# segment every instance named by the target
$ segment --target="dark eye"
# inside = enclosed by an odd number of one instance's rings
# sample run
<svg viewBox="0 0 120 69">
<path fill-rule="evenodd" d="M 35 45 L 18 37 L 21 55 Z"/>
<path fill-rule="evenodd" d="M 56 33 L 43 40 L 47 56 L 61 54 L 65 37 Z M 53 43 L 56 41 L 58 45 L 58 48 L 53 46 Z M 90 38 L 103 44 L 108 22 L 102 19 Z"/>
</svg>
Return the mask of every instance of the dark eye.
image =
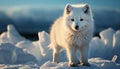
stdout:
<svg viewBox="0 0 120 69">
<path fill-rule="evenodd" d="M 74 21 L 74 19 L 71 19 L 71 21 Z"/>
<path fill-rule="evenodd" d="M 83 21 L 83 19 L 80 19 L 80 21 Z"/>
</svg>

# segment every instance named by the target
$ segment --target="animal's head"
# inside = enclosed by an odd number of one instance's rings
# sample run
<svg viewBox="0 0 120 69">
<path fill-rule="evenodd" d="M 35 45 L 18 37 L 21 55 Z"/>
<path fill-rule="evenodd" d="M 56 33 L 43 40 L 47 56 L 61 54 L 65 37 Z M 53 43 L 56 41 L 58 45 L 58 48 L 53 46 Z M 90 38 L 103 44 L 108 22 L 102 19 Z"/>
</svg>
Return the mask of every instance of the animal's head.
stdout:
<svg viewBox="0 0 120 69">
<path fill-rule="evenodd" d="M 91 11 L 90 6 L 86 4 L 76 5 L 72 5 L 68 4 L 65 6 L 64 13 L 64 18 L 67 24 L 72 30 L 77 31 L 81 30 L 85 28 L 90 25 L 92 26 L 93 23 L 93 19 Z"/>
</svg>

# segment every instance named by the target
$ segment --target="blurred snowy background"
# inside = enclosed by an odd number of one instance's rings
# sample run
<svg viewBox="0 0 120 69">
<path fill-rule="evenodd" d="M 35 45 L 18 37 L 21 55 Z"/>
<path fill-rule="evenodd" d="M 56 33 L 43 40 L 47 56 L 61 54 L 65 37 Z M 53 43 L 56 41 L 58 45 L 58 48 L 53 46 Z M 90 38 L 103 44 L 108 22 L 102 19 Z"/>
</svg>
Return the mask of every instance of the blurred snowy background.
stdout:
<svg viewBox="0 0 120 69">
<path fill-rule="evenodd" d="M 3 68 L 10 68 L 19 69 L 17 68 L 23 69 L 27 68 L 28 69 L 32 69 L 37 68 L 46 69 L 79 69 L 79 67 L 74 68 L 68 67 L 67 63 L 68 64 L 65 51 L 64 53 L 63 51 L 60 56 L 61 56 L 60 61 L 62 62 L 58 64 L 51 62 L 52 58 L 52 51 L 47 48 L 48 44 L 50 43 L 49 36 L 49 32 L 51 24 L 53 23 L 55 19 L 56 19 L 63 14 L 63 11 L 65 4 L 70 3 L 78 4 L 83 3 L 87 3 L 91 5 L 94 16 L 96 30 L 95 28 L 95 34 L 96 36 L 91 40 L 89 54 L 89 62 L 91 63 L 91 67 L 80 66 L 81 69 L 119 69 L 120 67 L 120 42 L 119 44 L 120 38 L 120 1 L 118 0 L 73 0 L 62 0 L 64 1 L 56 0 L 50 0 L 52 1 L 46 0 L 0 0 L 0 69 Z"/>
<path fill-rule="evenodd" d="M 58 0 L 53 1 L 45 0 L 12 0 L 0 0 L 0 33 L 6 31 L 6 28 L 8 24 L 13 24 L 16 28 L 20 34 L 21 34 L 27 38 L 34 40 L 37 40 L 37 33 L 40 31 L 44 30 L 48 32 L 49 32 L 50 27 L 51 25 L 54 21 L 55 20 L 63 14 L 63 11 L 64 7 L 67 3 L 78 4 L 83 3 L 87 3 L 91 5 L 94 16 L 96 30 L 95 31 L 95 35 L 98 35 L 99 32 L 107 28 L 111 27 L 115 30 L 116 30 L 120 29 L 120 3 L 119 5 L 120 1 L 118 0 L 66 0 L 62 1 Z M 31 38 L 33 35 L 35 39 Z"/>
</svg>

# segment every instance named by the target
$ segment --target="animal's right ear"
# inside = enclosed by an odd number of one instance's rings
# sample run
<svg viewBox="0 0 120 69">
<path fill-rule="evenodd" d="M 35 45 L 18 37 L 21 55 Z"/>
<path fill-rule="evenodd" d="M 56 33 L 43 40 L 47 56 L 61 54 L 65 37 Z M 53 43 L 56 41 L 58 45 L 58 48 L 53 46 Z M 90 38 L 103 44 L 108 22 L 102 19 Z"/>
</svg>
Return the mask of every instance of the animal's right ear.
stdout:
<svg viewBox="0 0 120 69">
<path fill-rule="evenodd" d="M 67 4 L 65 8 L 65 10 L 66 14 L 70 14 L 71 10 L 72 10 L 72 6 L 69 4 Z"/>
<path fill-rule="evenodd" d="M 84 13 L 89 13 L 90 9 L 90 6 L 86 4 L 83 8 Z"/>
</svg>

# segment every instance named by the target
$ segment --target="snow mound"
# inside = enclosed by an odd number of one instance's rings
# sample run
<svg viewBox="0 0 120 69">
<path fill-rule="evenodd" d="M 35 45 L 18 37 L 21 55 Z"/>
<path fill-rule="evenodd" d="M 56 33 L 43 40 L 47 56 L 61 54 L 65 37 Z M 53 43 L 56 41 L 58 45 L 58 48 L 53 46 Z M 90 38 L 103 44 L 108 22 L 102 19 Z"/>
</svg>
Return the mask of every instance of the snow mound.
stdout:
<svg viewBox="0 0 120 69">
<path fill-rule="evenodd" d="M 39 40 L 40 44 L 39 42 L 40 46 L 40 49 L 43 56 L 45 56 L 49 55 L 48 52 L 50 53 L 49 49 L 48 51 L 48 46 L 50 43 L 50 38 L 48 34 L 49 33 L 47 33 L 44 31 L 40 32 L 38 32 Z"/>
<path fill-rule="evenodd" d="M 120 48 L 120 42 L 119 44 L 120 38 L 120 31 L 119 29 L 116 33 L 112 28 L 109 28 L 105 30 L 101 32 L 100 31 L 100 35 L 99 33 L 100 37 L 101 38 L 97 37 L 92 38 L 90 45 L 89 56 L 91 58 L 99 57 L 104 59 L 111 60 L 115 54 L 116 55 L 118 56 L 118 57 L 116 61 L 116 62 L 120 62 L 120 50 L 119 52 Z"/>
<path fill-rule="evenodd" d="M 1 60 L 0 58 L 0 63 L 12 64 L 15 63 L 27 63 L 37 61 L 35 62 L 40 62 L 40 64 L 41 64 L 47 61 L 48 59 L 49 61 L 51 56 L 52 57 L 51 53 L 52 55 L 51 49 L 50 51 L 47 47 L 50 42 L 49 36 L 48 33 L 47 33 L 44 31 L 38 33 L 39 40 L 37 41 L 31 41 L 26 39 L 19 34 L 13 25 L 8 25 L 7 28 L 7 32 L 2 33 L 0 36 L 0 44 L 1 50 L 0 48 L 1 53 L 0 56 Z M 11 50 L 11 48 L 10 51 L 8 51 L 9 49 L 10 48 L 12 47 L 15 48 Z M 4 52 L 3 47 L 5 44 L 5 50 Z M 5 56 L 7 53 L 9 57 Z M 21 51 L 21 52 L 18 50 L 19 48 Z M 11 57 L 14 57 L 14 59 L 12 58 Z M 10 58 L 10 61 L 9 59 Z"/>
<path fill-rule="evenodd" d="M 120 63 L 120 30 L 118 30 L 113 36 L 113 46 L 114 50 L 113 48 L 114 55 L 115 53 L 118 57 L 119 58 L 115 61 Z"/>
<path fill-rule="evenodd" d="M 104 60 L 99 58 L 91 58 L 92 59 L 89 59 L 90 64 L 91 62 L 91 66 L 87 67 L 89 66 L 84 66 L 74 67 L 70 67 L 68 66 L 68 62 L 63 62 L 57 63 L 59 64 L 49 61 L 48 61 L 42 65 L 40 69 L 119 69 L 120 67 L 120 65 L 119 65 L 114 62 L 108 60 Z"/>
<path fill-rule="evenodd" d="M 10 43 L 15 44 L 20 41 L 25 40 L 27 40 L 25 38 L 20 35 L 19 34 L 16 30 L 14 26 L 12 25 L 8 25 L 7 28 L 7 32 L 3 32 L 5 33 L 1 34 L 0 39 L 1 37 L 1 43 Z"/>
<path fill-rule="evenodd" d="M 32 41 L 21 41 L 17 43 L 16 46 L 25 50 L 30 54 L 33 55 L 39 62 L 42 58 L 40 52 L 40 51 L 39 47 L 33 44 Z"/>
<path fill-rule="evenodd" d="M 51 62 L 50 61 L 46 62 L 46 63 L 42 65 L 40 69 L 101 69 L 99 67 L 95 65 L 91 65 L 90 67 L 84 66 L 74 67 L 70 67 L 68 66 L 68 62 L 63 62 L 56 64 L 58 63 Z"/>
<path fill-rule="evenodd" d="M 0 63 L 3 64 L 12 64 L 25 63 L 32 62 L 36 62 L 36 60 L 34 56 L 29 54 L 27 51 L 17 47 L 12 44 L 8 43 L 4 43 L 0 45 Z"/>
</svg>

